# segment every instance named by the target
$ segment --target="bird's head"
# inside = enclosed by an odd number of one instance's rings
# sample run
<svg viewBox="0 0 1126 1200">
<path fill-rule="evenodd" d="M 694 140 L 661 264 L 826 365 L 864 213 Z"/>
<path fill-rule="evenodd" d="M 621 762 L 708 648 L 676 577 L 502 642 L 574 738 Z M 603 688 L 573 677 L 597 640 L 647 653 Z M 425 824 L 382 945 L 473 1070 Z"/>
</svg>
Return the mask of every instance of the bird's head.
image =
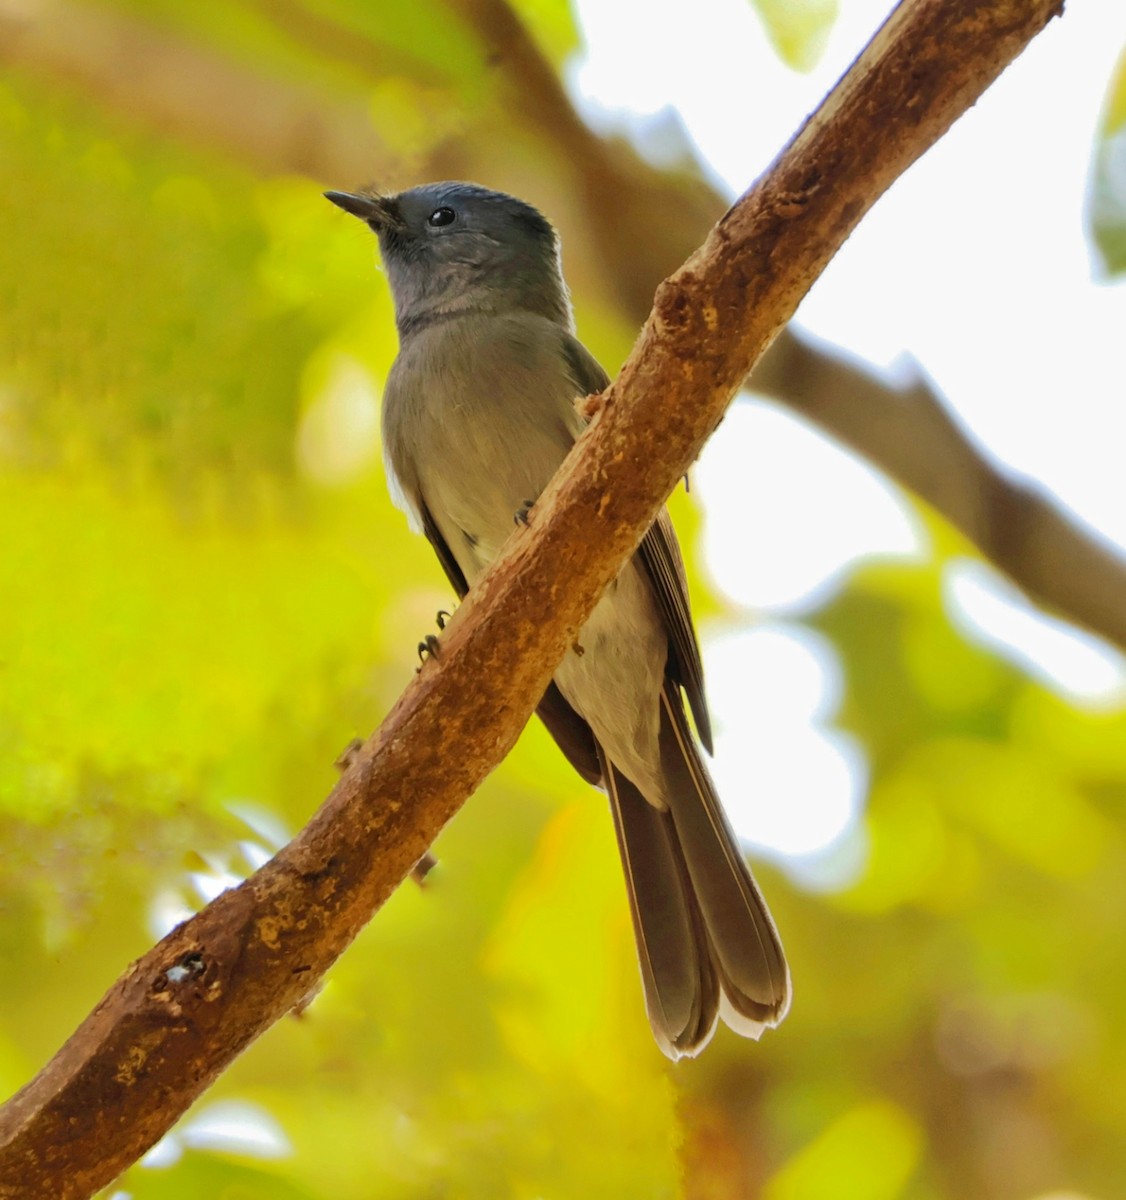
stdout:
<svg viewBox="0 0 1126 1200">
<path fill-rule="evenodd" d="M 536 208 L 514 197 L 470 183 L 446 182 L 420 186 L 397 194 L 325 192 L 327 199 L 367 223 L 376 234 L 395 302 L 397 322 L 402 335 L 447 313 L 532 311 L 570 328 L 570 304 L 560 268 L 558 239 L 552 226 Z"/>
</svg>

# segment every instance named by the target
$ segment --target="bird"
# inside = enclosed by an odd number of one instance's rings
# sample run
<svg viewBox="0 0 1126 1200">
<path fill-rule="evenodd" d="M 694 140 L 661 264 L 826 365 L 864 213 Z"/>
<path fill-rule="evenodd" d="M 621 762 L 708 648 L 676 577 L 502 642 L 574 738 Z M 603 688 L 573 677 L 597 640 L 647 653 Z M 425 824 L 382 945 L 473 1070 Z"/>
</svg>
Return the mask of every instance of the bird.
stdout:
<svg viewBox="0 0 1126 1200">
<path fill-rule="evenodd" d="M 491 564 L 529 504 L 539 497 L 585 426 L 577 402 L 608 387 L 609 376 L 576 336 L 570 295 L 562 274 L 560 238 L 546 216 L 519 198 L 472 183 L 449 181 L 416 186 L 398 193 L 326 191 L 326 198 L 374 231 L 394 304 L 399 350 L 383 389 L 381 426 L 385 464 L 392 496 L 429 541 L 460 599 Z M 755 1038 L 784 1018 L 791 1000 L 790 976 L 778 931 L 727 819 L 700 750 L 714 749 L 700 652 L 691 616 L 685 570 L 670 516 L 664 509 L 604 593 L 545 691 L 536 712 L 579 775 L 607 792 L 622 861 L 648 1019 L 658 1047 L 672 1060 L 696 1055 L 709 1043 L 720 1019 L 739 1035 Z"/>
</svg>

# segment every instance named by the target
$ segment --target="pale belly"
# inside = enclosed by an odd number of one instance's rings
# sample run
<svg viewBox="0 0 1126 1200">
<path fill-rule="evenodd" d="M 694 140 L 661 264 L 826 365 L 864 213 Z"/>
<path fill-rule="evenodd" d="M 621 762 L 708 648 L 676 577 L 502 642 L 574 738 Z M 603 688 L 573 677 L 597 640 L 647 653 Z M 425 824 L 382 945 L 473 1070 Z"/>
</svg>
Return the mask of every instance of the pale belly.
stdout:
<svg viewBox="0 0 1126 1200">
<path fill-rule="evenodd" d="M 433 388 L 425 405 L 416 404 L 409 437 L 397 437 L 408 497 L 412 489 L 411 476 L 470 587 L 493 560 L 515 527 L 515 516 L 525 503 L 537 499 L 565 457 L 582 425 L 573 408 L 573 386 L 554 360 L 533 361 L 525 373 L 513 356 L 484 357 L 479 370 L 468 369 L 482 352 L 480 341 L 455 344 L 458 371 L 433 371 Z M 611 761 L 655 804 L 665 807 L 658 753 L 660 698 L 667 656 L 667 636 L 643 565 L 631 560 L 608 588 L 577 638 L 578 649 L 569 649 L 554 678 L 566 700 L 586 720 Z M 399 394 L 398 403 L 410 404 L 412 395 Z"/>
<path fill-rule="evenodd" d="M 615 766 L 622 770 L 652 803 L 666 808 L 658 748 L 660 697 L 667 655 L 667 639 L 643 566 L 632 560 L 607 590 L 580 633 L 577 645 L 583 650 L 569 649 L 554 678 L 567 702 L 583 716 Z"/>
</svg>

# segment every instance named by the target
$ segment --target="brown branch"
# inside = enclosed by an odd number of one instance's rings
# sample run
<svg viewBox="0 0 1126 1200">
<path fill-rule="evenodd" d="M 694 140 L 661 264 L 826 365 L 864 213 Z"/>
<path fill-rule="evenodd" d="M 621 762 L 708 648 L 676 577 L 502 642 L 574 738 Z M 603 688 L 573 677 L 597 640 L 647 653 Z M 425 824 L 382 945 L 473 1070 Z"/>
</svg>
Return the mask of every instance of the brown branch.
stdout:
<svg viewBox="0 0 1126 1200">
<path fill-rule="evenodd" d="M 959 425 L 932 381 L 920 372 L 900 387 L 875 379 L 868 371 L 823 349 L 815 352 L 793 333 L 760 363 L 751 380 L 754 387 L 807 417 L 880 466 L 894 479 L 937 509 L 987 557 L 1036 600 L 1126 650 L 1126 555 L 1067 516 L 1037 487 L 1019 479 L 991 459 Z"/>
<path fill-rule="evenodd" d="M 748 385 L 808 417 L 934 507 L 1031 598 L 1126 650 L 1126 555 L 1085 529 L 1041 491 L 1004 471 L 974 444 L 930 381 L 922 376 L 900 389 L 863 366 L 788 329 L 782 332 L 757 366 Z M 551 141 L 573 169 L 585 200 L 585 230 L 627 310 L 641 316 L 656 281 L 702 232 L 707 213 L 717 211 L 723 200 L 705 183 L 653 171 L 626 145 L 601 139 L 581 121 L 552 68 L 506 0 L 448 0 L 475 30 L 503 70 L 514 113 L 532 128 L 549 132 Z M 630 232 L 636 228 L 646 229 L 641 244 Z"/>
<path fill-rule="evenodd" d="M 519 531 L 461 608 L 443 638 L 442 655 L 415 679 L 307 827 L 246 883 L 225 893 L 132 965 L 44 1070 L 0 1111 L 0 1197 L 75 1200 L 106 1184 L 156 1140 L 239 1052 L 305 995 L 402 879 L 464 800 L 511 747 L 551 674 L 596 601 L 716 425 L 751 367 L 852 228 L 889 183 L 946 130 L 1057 10 L 1056 0 L 910 0 L 895 11 L 862 56 L 756 187 L 724 216 L 697 253 L 658 290 L 654 308 L 625 367 L 593 421 L 533 514 L 532 529 Z"/>
</svg>

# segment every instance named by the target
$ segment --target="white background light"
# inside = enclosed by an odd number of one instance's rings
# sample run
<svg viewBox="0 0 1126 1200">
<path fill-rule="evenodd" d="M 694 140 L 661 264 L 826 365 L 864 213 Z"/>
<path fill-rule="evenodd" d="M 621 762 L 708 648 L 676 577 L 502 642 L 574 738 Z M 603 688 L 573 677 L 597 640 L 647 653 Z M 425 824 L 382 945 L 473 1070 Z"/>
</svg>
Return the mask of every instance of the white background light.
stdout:
<svg viewBox="0 0 1126 1200">
<path fill-rule="evenodd" d="M 882 366 L 912 353 L 942 388 L 965 425 L 1000 459 L 1043 484 L 1109 537 L 1126 544 L 1126 503 L 1122 465 L 1126 442 L 1122 349 L 1126 341 L 1126 287 L 1095 284 L 1083 225 L 1087 171 L 1104 96 L 1126 37 L 1126 3 L 1093 0 L 1067 8 L 933 149 L 880 201 L 820 279 L 798 313 L 805 328 Z M 752 183 L 846 68 L 892 7 L 886 0 L 844 0 L 822 61 L 806 76 L 780 63 L 747 0 L 697 0 L 690 9 L 635 0 L 575 0 L 591 46 L 569 70 L 575 99 L 596 128 L 635 131 L 676 113 L 716 182 L 732 197 Z M 774 613 L 792 613 L 827 597 L 851 564 L 865 555 L 918 553 L 920 534 L 892 489 L 860 462 L 767 405 L 736 404 L 694 473 L 693 484 L 706 512 L 706 558 L 719 586 L 735 601 Z M 721 733 L 716 774 L 741 835 L 789 854 L 807 853 L 848 831 L 862 779 L 861 755 L 851 743 L 840 744 L 794 697 L 801 650 L 767 653 L 750 641 L 708 645 L 709 688 Z M 953 618 L 966 630 L 1060 690 L 1105 704 L 1122 704 L 1121 659 L 1100 645 L 1032 615 L 980 575 L 957 568 L 946 591 Z M 723 662 L 744 663 L 728 675 Z"/>
</svg>

